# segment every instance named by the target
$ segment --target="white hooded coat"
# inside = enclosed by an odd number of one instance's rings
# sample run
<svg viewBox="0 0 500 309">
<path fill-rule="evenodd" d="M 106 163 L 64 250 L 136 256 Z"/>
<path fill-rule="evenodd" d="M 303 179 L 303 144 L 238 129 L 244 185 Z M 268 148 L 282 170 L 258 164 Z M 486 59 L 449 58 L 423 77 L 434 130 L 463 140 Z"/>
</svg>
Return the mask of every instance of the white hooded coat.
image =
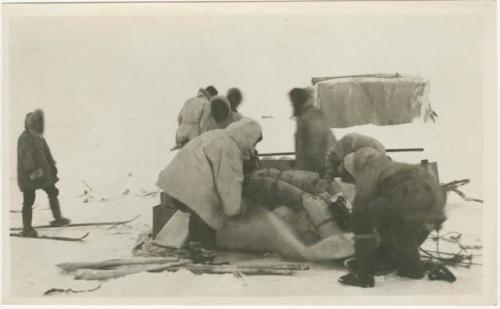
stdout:
<svg viewBox="0 0 500 309">
<path fill-rule="evenodd" d="M 219 129 L 207 132 L 193 139 L 181 149 L 166 168 L 160 174 L 157 185 L 162 190 L 187 206 L 202 218 L 208 225 L 217 230 L 223 227 L 227 218 L 241 213 L 242 207 L 243 159 L 251 152 L 262 133 L 260 125 L 255 120 L 244 118 L 232 124 L 225 129 Z"/>
<path fill-rule="evenodd" d="M 198 96 L 190 99 L 186 101 L 178 115 L 178 128 L 176 132 L 176 144 L 181 146 L 202 133 L 210 114 L 210 107 L 209 98 L 201 89 Z"/>
</svg>

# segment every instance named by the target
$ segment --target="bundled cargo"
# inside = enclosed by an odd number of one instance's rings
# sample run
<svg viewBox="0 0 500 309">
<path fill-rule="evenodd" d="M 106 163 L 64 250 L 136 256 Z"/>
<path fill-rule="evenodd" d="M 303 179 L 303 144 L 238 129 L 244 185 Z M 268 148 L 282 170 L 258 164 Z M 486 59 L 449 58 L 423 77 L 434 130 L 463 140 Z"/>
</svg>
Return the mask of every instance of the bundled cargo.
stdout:
<svg viewBox="0 0 500 309">
<path fill-rule="evenodd" d="M 231 220 L 217 235 L 217 243 L 222 249 L 249 251 L 268 251 L 275 252 L 285 257 L 311 261 L 321 261 L 344 258 L 353 254 L 353 242 L 340 229 L 334 219 L 334 215 L 330 211 L 330 206 L 325 199 L 317 196 L 325 192 L 329 196 L 342 195 L 339 187 L 334 182 L 328 183 L 321 179 L 317 173 L 296 170 L 282 171 L 274 169 L 260 170 L 245 178 L 244 189 L 244 201 L 248 210 L 244 219 Z"/>
</svg>

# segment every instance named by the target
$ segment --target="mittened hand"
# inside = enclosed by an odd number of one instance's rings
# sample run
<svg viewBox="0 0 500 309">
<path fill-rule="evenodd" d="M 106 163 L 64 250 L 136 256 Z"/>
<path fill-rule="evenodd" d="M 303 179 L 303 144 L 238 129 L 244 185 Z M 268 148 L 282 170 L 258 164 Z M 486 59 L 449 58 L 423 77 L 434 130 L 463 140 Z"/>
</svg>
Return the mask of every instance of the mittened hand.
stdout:
<svg viewBox="0 0 500 309">
<path fill-rule="evenodd" d="M 350 273 L 348 274 L 343 276 L 339 278 L 339 282 L 345 285 L 360 287 L 365 288 L 369 288 L 374 287 L 374 278 L 371 276 L 364 278 L 362 278 L 355 273 Z"/>
<path fill-rule="evenodd" d="M 30 179 L 32 180 L 36 180 L 42 177 L 43 177 L 43 171 L 42 169 L 38 169 L 30 175 Z"/>
</svg>

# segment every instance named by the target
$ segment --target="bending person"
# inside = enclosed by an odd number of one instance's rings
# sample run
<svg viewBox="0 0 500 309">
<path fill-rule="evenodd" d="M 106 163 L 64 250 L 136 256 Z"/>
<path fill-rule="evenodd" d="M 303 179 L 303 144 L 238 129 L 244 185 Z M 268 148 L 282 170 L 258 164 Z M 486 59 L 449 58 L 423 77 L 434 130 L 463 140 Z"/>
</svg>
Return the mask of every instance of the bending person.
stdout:
<svg viewBox="0 0 500 309">
<path fill-rule="evenodd" d="M 191 213 L 189 225 L 189 248 L 194 262 L 208 262 L 214 259 L 216 254 L 216 231 L 224 226 L 227 218 L 242 214 L 243 161 L 262 138 L 261 126 L 256 121 L 246 118 L 232 124 L 223 130 L 213 130 L 195 138 L 179 151 L 170 163 L 161 173 L 157 182 L 157 186 L 172 197 L 181 211 L 186 211 Z"/>
<path fill-rule="evenodd" d="M 353 202 L 352 221 L 355 243 L 355 252 L 356 266 L 354 271 L 340 278 L 340 282 L 347 285 L 362 287 L 374 287 L 374 274 L 381 266 L 396 269 L 399 276 L 416 279 L 421 278 L 426 274 L 421 262 L 418 249 L 431 231 L 435 229 L 440 229 L 441 225 L 446 219 L 444 212 L 446 201 L 446 195 L 436 178 L 424 167 L 419 164 L 405 164 L 392 161 L 386 156 L 369 147 L 364 147 L 350 154 L 344 159 L 341 172 L 350 174 L 354 180 L 356 188 L 356 195 Z M 377 249 L 375 238 L 375 231 L 380 237 L 380 244 Z"/>
<path fill-rule="evenodd" d="M 210 114 L 210 101 L 212 97 L 216 96 L 218 92 L 216 88 L 212 86 L 208 86 L 207 88 L 199 90 L 197 96 L 190 99 L 185 102 L 178 116 L 178 127 L 176 133 L 176 145 L 172 150 L 181 148 L 189 141 L 202 133 Z"/>
<path fill-rule="evenodd" d="M 330 182 L 334 177 L 340 176 L 338 169 L 345 157 L 351 153 L 355 152 L 359 149 L 366 147 L 372 148 L 382 154 L 385 154 L 386 151 L 384 145 L 374 138 L 360 134 L 356 133 L 351 133 L 344 136 L 339 140 L 335 144 L 328 152 L 326 159 L 325 166 L 325 179 Z"/>
</svg>

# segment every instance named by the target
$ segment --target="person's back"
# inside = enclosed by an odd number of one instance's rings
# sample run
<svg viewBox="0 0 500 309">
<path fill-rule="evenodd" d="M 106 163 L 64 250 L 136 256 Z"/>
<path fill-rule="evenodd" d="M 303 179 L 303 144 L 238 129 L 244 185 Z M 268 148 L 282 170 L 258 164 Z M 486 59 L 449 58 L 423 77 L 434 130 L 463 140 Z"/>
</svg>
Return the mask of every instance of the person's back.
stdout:
<svg viewBox="0 0 500 309">
<path fill-rule="evenodd" d="M 329 149 L 326 160 L 325 165 L 325 176 L 327 180 L 331 180 L 339 174 L 337 170 L 341 163 L 344 158 L 349 154 L 355 152 L 360 149 L 366 147 L 372 148 L 382 154 L 385 154 L 386 151 L 384 145 L 374 138 L 372 137 L 356 133 L 350 133 L 345 135 L 339 140 Z"/>
<path fill-rule="evenodd" d="M 232 111 L 231 106 L 229 101 L 226 97 L 220 96 L 216 96 L 211 100 L 210 105 L 210 115 L 207 120 L 206 125 L 202 130 L 202 132 L 205 132 L 217 129 L 224 129 L 232 123 L 241 119 L 242 118 L 240 114 Z"/>
<path fill-rule="evenodd" d="M 294 88 L 289 94 L 292 102 L 295 118 L 296 116 L 297 127 L 295 137 L 295 151 L 296 157 L 295 162 L 295 169 L 316 172 L 322 175 L 325 168 L 325 160 L 329 149 L 336 141 L 335 137 L 328 125 L 322 111 L 315 107 L 312 96 L 307 89 Z"/>
<path fill-rule="evenodd" d="M 176 132 L 176 148 L 180 148 L 194 138 L 202 133 L 208 119 L 210 112 L 210 106 L 209 101 L 212 95 L 216 95 L 217 91 L 216 89 L 210 86 L 205 89 L 200 89 L 197 96 L 186 101 L 183 106 L 178 116 L 178 128 Z"/>
<path fill-rule="evenodd" d="M 418 164 L 409 164 L 392 161 L 384 154 L 370 147 L 363 147 L 349 154 L 344 158 L 341 172 L 350 174 L 354 180 L 356 188 L 356 194 L 353 204 L 352 221 L 355 243 L 355 253 L 357 269 L 353 272 L 340 278 L 342 284 L 364 287 L 374 287 L 374 272 L 376 263 L 392 256 L 398 257 L 395 262 L 386 261 L 392 270 L 397 270 L 397 275 L 410 278 L 419 279 L 424 275 L 424 269 L 420 259 L 418 248 L 432 230 L 439 229 L 446 218 L 444 211 L 446 203 L 446 195 L 436 178 L 425 168 Z M 377 250 L 375 239 L 374 229 L 378 232 L 380 244 Z M 377 253 L 384 253 L 380 257 Z"/>
</svg>

